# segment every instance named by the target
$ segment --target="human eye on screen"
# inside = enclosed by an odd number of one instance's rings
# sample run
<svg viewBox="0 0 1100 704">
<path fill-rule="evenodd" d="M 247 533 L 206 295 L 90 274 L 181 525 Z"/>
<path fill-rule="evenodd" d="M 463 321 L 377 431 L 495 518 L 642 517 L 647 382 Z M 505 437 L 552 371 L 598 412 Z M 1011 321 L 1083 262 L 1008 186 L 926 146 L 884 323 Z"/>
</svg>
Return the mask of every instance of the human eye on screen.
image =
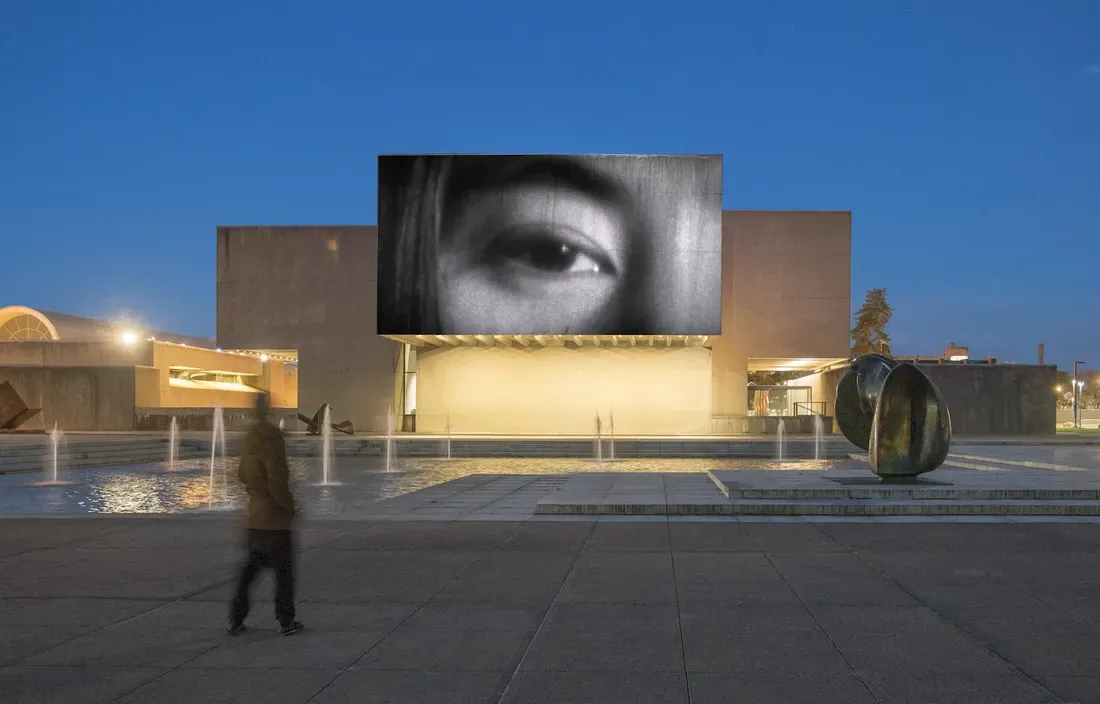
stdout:
<svg viewBox="0 0 1100 704">
<path fill-rule="evenodd" d="M 569 227 L 541 225 L 511 225 L 490 236 L 488 243 L 483 253 L 484 264 L 495 269 L 499 274 L 526 277 L 566 277 L 613 276 L 617 274 L 616 268 L 609 255 L 597 244 L 589 239 L 582 231 Z"/>
</svg>

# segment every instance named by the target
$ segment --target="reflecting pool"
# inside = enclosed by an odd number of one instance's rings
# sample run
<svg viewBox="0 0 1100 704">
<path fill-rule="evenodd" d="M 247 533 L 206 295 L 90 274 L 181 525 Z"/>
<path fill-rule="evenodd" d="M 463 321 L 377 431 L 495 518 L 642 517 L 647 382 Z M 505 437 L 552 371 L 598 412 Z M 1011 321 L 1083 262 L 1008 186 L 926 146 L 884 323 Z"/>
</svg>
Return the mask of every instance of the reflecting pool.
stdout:
<svg viewBox="0 0 1100 704">
<path fill-rule="evenodd" d="M 712 469 L 818 470 L 841 466 L 844 461 L 738 459 L 670 458 L 601 461 L 572 458 L 403 458 L 395 463 L 394 471 L 386 472 L 381 459 L 337 457 L 331 474 L 335 485 L 321 486 L 321 458 L 290 458 L 292 489 L 305 515 L 332 516 L 354 512 L 377 502 L 465 476 L 478 474 L 549 475 L 612 471 L 635 472 L 703 472 Z M 236 477 L 237 459 L 215 461 L 214 482 L 210 482 L 210 458 L 177 461 L 173 471 L 167 462 L 70 470 L 62 473 L 68 485 L 32 486 L 43 479 L 43 473 L 0 474 L 0 515 L 124 514 L 129 513 L 183 513 L 231 510 L 243 504 L 244 489 Z"/>
</svg>

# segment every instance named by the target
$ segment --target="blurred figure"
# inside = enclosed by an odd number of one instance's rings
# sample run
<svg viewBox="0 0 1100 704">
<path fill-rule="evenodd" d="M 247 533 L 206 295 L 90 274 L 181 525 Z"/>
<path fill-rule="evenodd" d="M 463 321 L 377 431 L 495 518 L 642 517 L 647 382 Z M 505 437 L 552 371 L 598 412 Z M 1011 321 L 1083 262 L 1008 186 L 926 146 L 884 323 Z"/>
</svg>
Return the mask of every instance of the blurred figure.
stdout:
<svg viewBox="0 0 1100 704">
<path fill-rule="evenodd" d="M 275 607 L 281 635 L 290 635 L 302 630 L 303 624 L 295 620 L 292 527 L 296 512 L 289 486 L 289 471 L 283 434 L 270 420 L 270 400 L 267 394 L 257 394 L 255 406 L 255 421 L 244 438 L 238 476 L 247 489 L 247 558 L 240 574 L 235 598 L 231 602 L 228 635 L 237 635 L 245 630 L 244 621 L 249 611 L 250 587 L 262 567 L 274 569 L 276 582 Z"/>
</svg>

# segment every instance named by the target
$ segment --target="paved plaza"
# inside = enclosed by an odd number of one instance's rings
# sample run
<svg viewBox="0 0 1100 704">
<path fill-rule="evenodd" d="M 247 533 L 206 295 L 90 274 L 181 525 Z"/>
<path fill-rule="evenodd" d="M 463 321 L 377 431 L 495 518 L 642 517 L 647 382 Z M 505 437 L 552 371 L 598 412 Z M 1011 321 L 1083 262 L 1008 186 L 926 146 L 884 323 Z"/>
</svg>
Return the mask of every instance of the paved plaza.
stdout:
<svg viewBox="0 0 1100 704">
<path fill-rule="evenodd" d="M 866 463 L 854 459 L 793 465 L 763 461 L 663 460 L 414 460 L 390 474 L 354 458 L 339 458 L 336 486 L 318 486 L 314 459 L 296 458 L 291 466 L 306 518 L 299 534 L 299 616 L 308 629 L 287 639 L 276 635 L 269 575 L 260 580 L 249 632 L 232 639 L 224 635 L 227 604 L 241 546 L 240 497 L 230 492 L 211 508 L 209 496 L 233 488 L 220 464 L 212 475 L 207 461 L 70 470 L 60 486 L 37 486 L 35 473 L 0 476 L 0 618 L 0 701 L 14 703 L 174 702 L 539 703 L 903 704 L 1024 704 L 1100 701 L 1100 516 L 1075 513 L 1066 502 L 1100 502 L 1100 446 L 991 446 L 955 447 L 947 464 L 919 487 L 877 487 Z M 1047 505 L 1052 516 L 1007 511 L 988 515 L 703 515 L 741 500 L 875 506 L 879 491 L 909 493 L 916 503 L 994 501 L 1002 506 Z M 593 507 L 603 515 L 544 515 L 569 505 Z"/>
<path fill-rule="evenodd" d="M 308 630 L 287 639 L 276 635 L 267 579 L 261 581 L 249 632 L 234 639 L 223 635 L 225 604 L 237 555 L 238 524 L 228 517 L 1 519 L 0 526 L 0 688 L 5 703 L 182 702 L 478 702 L 831 703 L 1027 704 L 1100 701 L 1100 676 L 1095 665 L 1100 643 L 1100 525 L 1085 523 L 793 522 L 658 518 L 386 521 L 314 520 L 300 532 L 299 614 Z"/>
</svg>

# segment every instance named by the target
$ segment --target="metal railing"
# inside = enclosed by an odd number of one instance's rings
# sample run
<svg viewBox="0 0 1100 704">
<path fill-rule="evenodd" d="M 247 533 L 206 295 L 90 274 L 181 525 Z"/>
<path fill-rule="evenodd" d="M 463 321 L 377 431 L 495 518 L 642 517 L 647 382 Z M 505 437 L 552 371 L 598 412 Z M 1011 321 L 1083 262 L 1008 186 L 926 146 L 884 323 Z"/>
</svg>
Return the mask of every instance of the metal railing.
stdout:
<svg viewBox="0 0 1100 704">
<path fill-rule="evenodd" d="M 811 402 L 794 402 L 794 409 L 795 415 L 817 415 L 828 416 L 827 408 L 828 403 L 823 401 Z M 805 413 L 800 411 L 805 410 Z"/>
</svg>

